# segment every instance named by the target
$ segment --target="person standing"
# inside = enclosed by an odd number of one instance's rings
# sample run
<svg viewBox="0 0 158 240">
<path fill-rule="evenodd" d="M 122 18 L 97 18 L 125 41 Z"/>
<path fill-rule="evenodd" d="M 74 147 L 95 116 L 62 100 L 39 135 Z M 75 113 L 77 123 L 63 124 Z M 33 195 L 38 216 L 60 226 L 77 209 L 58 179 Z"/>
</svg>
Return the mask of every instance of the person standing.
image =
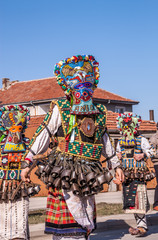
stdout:
<svg viewBox="0 0 158 240">
<path fill-rule="evenodd" d="M 152 136 L 149 140 L 150 144 L 154 147 L 154 156 L 152 160 L 153 164 L 154 162 L 154 167 L 156 175 L 157 184 L 155 189 L 154 200 L 153 209 L 157 211 L 158 211 L 158 122 L 157 125 L 157 129 L 156 133 L 152 135 Z"/>
<path fill-rule="evenodd" d="M 100 159 L 101 153 L 107 158 L 117 172 L 119 180 L 123 181 L 124 177 L 119 160 L 115 154 L 106 131 L 106 107 L 100 104 L 94 104 L 92 97 L 94 89 L 97 87 L 99 75 L 98 63 L 92 55 L 78 55 L 63 60 L 56 64 L 54 71 L 57 77 L 58 84 L 63 88 L 67 98 L 57 100 L 52 102 L 50 109 L 43 122 L 37 130 L 26 153 L 26 160 L 33 162 L 33 155 L 43 154 L 49 147 L 50 139 L 53 135 L 55 145 L 52 149 L 52 152 L 48 157 L 46 165 L 40 165 L 36 173 L 46 184 L 49 191 L 47 201 L 46 221 L 45 226 L 45 232 L 53 234 L 53 240 L 74 240 L 76 239 L 85 240 L 95 227 L 95 202 L 94 195 L 102 190 L 102 184 L 112 179 L 108 171 L 101 166 Z M 30 179 L 27 177 L 28 167 L 21 172 L 22 179 L 26 181 Z"/>
<path fill-rule="evenodd" d="M 131 235 L 144 236 L 148 230 L 146 218 L 146 213 L 149 209 L 149 204 L 147 194 L 146 186 L 146 182 L 154 178 L 154 173 L 150 172 L 147 165 L 147 158 L 153 157 L 153 150 L 149 142 L 146 138 L 139 134 L 138 129 L 141 122 L 141 117 L 128 112 L 127 114 L 120 114 L 117 119 L 118 127 L 122 135 L 118 142 L 116 150 L 118 156 L 122 164 L 123 169 L 125 176 L 125 181 L 122 186 L 123 186 L 123 207 L 126 213 L 133 213 L 137 224 L 137 228 L 129 227 L 129 232 Z M 115 183 L 119 184 L 119 182 L 116 178 Z"/>
<path fill-rule="evenodd" d="M 28 218 L 29 202 L 28 195 L 26 192 L 26 188 L 25 184 L 22 184 L 14 199 L 12 197 L 18 187 L 21 180 L 21 176 L 20 176 L 22 165 L 23 165 L 21 161 L 24 154 L 29 143 L 29 139 L 24 136 L 24 132 L 27 126 L 30 117 L 29 110 L 25 106 L 19 105 L 11 105 L 7 106 L 0 107 L 0 133 L 1 131 L 0 139 L 0 239 L 3 240 L 22 239 L 29 240 Z"/>
</svg>

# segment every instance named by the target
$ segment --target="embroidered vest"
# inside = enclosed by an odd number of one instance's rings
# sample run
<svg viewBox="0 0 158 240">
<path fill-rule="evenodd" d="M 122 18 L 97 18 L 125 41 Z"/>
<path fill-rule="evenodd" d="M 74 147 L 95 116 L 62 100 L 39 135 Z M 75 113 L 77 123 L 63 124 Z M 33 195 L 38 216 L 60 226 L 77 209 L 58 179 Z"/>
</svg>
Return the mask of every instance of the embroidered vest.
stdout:
<svg viewBox="0 0 158 240">
<path fill-rule="evenodd" d="M 95 125 L 95 130 L 93 136 L 94 137 L 88 138 L 89 137 L 84 138 L 85 133 L 81 132 L 79 125 L 76 126 L 74 132 L 75 130 L 75 137 L 73 142 L 67 141 L 65 141 L 65 137 L 67 136 L 68 132 L 68 128 L 70 117 L 70 105 L 69 101 L 65 99 L 62 99 L 55 102 L 54 103 L 58 106 L 60 113 L 62 123 L 62 127 L 64 135 L 63 137 L 58 137 L 59 146 L 58 150 L 65 153 L 76 156 L 86 158 L 93 160 L 99 160 L 101 155 L 102 148 L 103 146 L 101 142 L 102 137 L 105 131 L 106 125 L 106 111 L 107 113 L 106 107 L 100 104 L 95 105 L 99 111 L 99 114 L 92 115 Z M 85 118 L 83 116 L 83 118 L 81 121 Z"/>
<path fill-rule="evenodd" d="M 63 136 L 58 138 L 59 145 L 58 150 L 64 153 L 93 160 L 99 160 L 101 155 L 103 145 L 101 142 L 102 137 L 105 131 L 106 125 L 106 115 L 107 111 L 105 106 L 100 104 L 95 104 L 98 109 L 100 113 L 98 114 L 93 115 L 95 124 L 95 130 L 93 138 L 93 141 L 92 138 L 87 139 L 87 141 L 83 141 L 81 137 L 82 134 L 77 125 L 75 128 L 75 141 L 71 143 L 70 141 L 66 141 L 65 138 L 68 132 L 68 128 L 70 117 L 70 104 L 68 100 L 66 99 L 61 99 L 56 101 L 52 101 L 51 106 L 55 104 L 57 105 L 60 112 L 61 119 L 62 123 L 62 126 Z M 47 114 L 43 122 L 38 128 L 35 133 L 25 154 L 24 153 L 23 159 L 25 158 L 29 151 L 29 150 L 35 141 L 37 137 L 42 131 L 49 122 L 52 114 L 52 107 L 49 109 L 51 109 Z"/>
<path fill-rule="evenodd" d="M 140 136 L 135 138 L 135 144 L 134 146 L 133 142 L 126 143 L 121 140 L 123 139 L 119 139 L 120 149 L 121 147 L 122 159 L 122 164 L 123 168 L 134 169 L 142 168 L 146 167 L 146 163 L 145 163 L 144 159 L 140 161 L 136 161 L 134 158 L 134 154 L 138 154 L 142 153 L 141 146 L 141 142 L 142 136 Z"/>
<path fill-rule="evenodd" d="M 21 163 L 22 157 L 26 150 L 26 149 L 29 144 L 29 140 L 28 138 L 24 138 L 21 144 L 14 144 L 8 145 L 10 144 L 6 142 L 8 138 L 4 138 L 0 144 L 0 179 L 7 180 L 21 180 L 21 175 L 20 177 L 21 171 Z"/>
</svg>

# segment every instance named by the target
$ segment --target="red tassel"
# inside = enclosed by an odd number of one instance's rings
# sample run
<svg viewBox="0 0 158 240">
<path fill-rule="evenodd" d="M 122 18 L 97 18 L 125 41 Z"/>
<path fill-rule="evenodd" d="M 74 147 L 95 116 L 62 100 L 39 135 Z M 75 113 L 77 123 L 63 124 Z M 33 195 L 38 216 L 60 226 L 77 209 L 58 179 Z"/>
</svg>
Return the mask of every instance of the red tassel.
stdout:
<svg viewBox="0 0 158 240">
<path fill-rule="evenodd" d="M 70 135 L 71 134 L 67 134 L 65 138 L 66 141 L 69 141 Z"/>
</svg>

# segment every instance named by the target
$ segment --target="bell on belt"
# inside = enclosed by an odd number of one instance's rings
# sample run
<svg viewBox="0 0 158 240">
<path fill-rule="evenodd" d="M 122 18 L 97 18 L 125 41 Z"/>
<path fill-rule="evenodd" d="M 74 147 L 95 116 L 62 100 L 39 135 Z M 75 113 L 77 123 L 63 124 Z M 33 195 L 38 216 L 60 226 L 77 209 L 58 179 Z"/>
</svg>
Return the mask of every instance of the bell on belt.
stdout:
<svg viewBox="0 0 158 240">
<path fill-rule="evenodd" d="M 62 180 L 61 182 L 62 188 L 66 190 L 69 189 L 70 189 L 70 184 L 66 181 Z"/>
<path fill-rule="evenodd" d="M 29 196 L 33 195 L 34 191 L 33 187 L 31 186 L 27 188 L 27 192 L 28 196 Z"/>
<path fill-rule="evenodd" d="M 54 177 L 53 179 L 52 175 L 49 175 L 48 179 L 48 183 L 53 183 L 54 181 Z"/>
<path fill-rule="evenodd" d="M 89 186 L 93 185 L 93 184 L 95 181 L 95 173 L 93 172 L 91 172 L 87 174 L 86 177 L 87 182 Z"/>
<path fill-rule="evenodd" d="M 80 196 L 78 195 L 80 195 L 80 191 L 78 185 L 75 183 L 73 183 L 71 187 L 71 189 L 74 195 Z"/>
<path fill-rule="evenodd" d="M 92 193 L 97 193 L 99 189 L 100 185 L 99 187 L 99 184 L 97 180 L 96 183 L 95 181 L 91 187 L 92 192 L 91 190 Z"/>
<path fill-rule="evenodd" d="M 40 190 L 40 187 L 41 186 L 38 185 L 34 186 L 34 191 L 36 195 Z"/>
<path fill-rule="evenodd" d="M 85 175 L 81 172 L 80 174 L 79 172 L 78 179 L 78 184 L 82 187 L 84 187 L 86 184 L 86 179 Z"/>
<path fill-rule="evenodd" d="M 51 167 L 48 163 L 48 165 L 46 165 L 43 171 L 44 171 L 48 176 L 51 171 Z"/>
<path fill-rule="evenodd" d="M 57 167 L 59 166 L 54 166 L 51 172 L 52 177 L 57 178 L 55 177 L 59 176 L 60 172 L 61 174 L 62 167 L 62 166 Z"/>
<path fill-rule="evenodd" d="M 104 173 L 101 173 L 98 177 L 97 175 L 97 179 L 100 185 L 105 184 L 103 183 L 107 183 L 107 181 L 106 177 Z"/>
<path fill-rule="evenodd" d="M 82 191 L 83 196 L 88 196 L 90 193 L 90 188 L 87 186 L 83 188 Z"/>
<path fill-rule="evenodd" d="M 71 173 L 71 169 L 67 169 L 63 170 L 63 172 L 61 174 L 61 179 L 67 181 L 71 180 L 70 179 Z"/>
<path fill-rule="evenodd" d="M 71 183 L 76 183 L 77 181 L 77 174 L 75 170 L 73 171 L 72 172 L 70 182 Z"/>
<path fill-rule="evenodd" d="M 56 188 L 60 188 L 61 183 L 61 179 L 60 178 L 56 178 L 53 183 L 54 187 Z"/>
<path fill-rule="evenodd" d="M 40 173 L 42 174 L 45 167 L 45 165 L 39 165 L 38 168 Z"/>
<path fill-rule="evenodd" d="M 112 174 L 110 173 L 111 172 L 106 169 L 106 171 L 104 173 L 107 183 L 111 183 L 110 182 L 113 178 Z"/>
</svg>

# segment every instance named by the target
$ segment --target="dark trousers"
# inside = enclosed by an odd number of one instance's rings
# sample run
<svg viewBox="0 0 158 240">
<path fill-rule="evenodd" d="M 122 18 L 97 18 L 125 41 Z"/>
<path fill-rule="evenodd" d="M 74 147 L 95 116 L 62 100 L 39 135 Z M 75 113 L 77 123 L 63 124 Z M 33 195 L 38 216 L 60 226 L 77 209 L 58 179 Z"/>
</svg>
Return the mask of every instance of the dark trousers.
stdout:
<svg viewBox="0 0 158 240">
<path fill-rule="evenodd" d="M 154 202 L 153 207 L 154 207 L 158 206 L 158 165 L 154 165 L 156 175 L 157 185 L 155 189 Z"/>
</svg>

